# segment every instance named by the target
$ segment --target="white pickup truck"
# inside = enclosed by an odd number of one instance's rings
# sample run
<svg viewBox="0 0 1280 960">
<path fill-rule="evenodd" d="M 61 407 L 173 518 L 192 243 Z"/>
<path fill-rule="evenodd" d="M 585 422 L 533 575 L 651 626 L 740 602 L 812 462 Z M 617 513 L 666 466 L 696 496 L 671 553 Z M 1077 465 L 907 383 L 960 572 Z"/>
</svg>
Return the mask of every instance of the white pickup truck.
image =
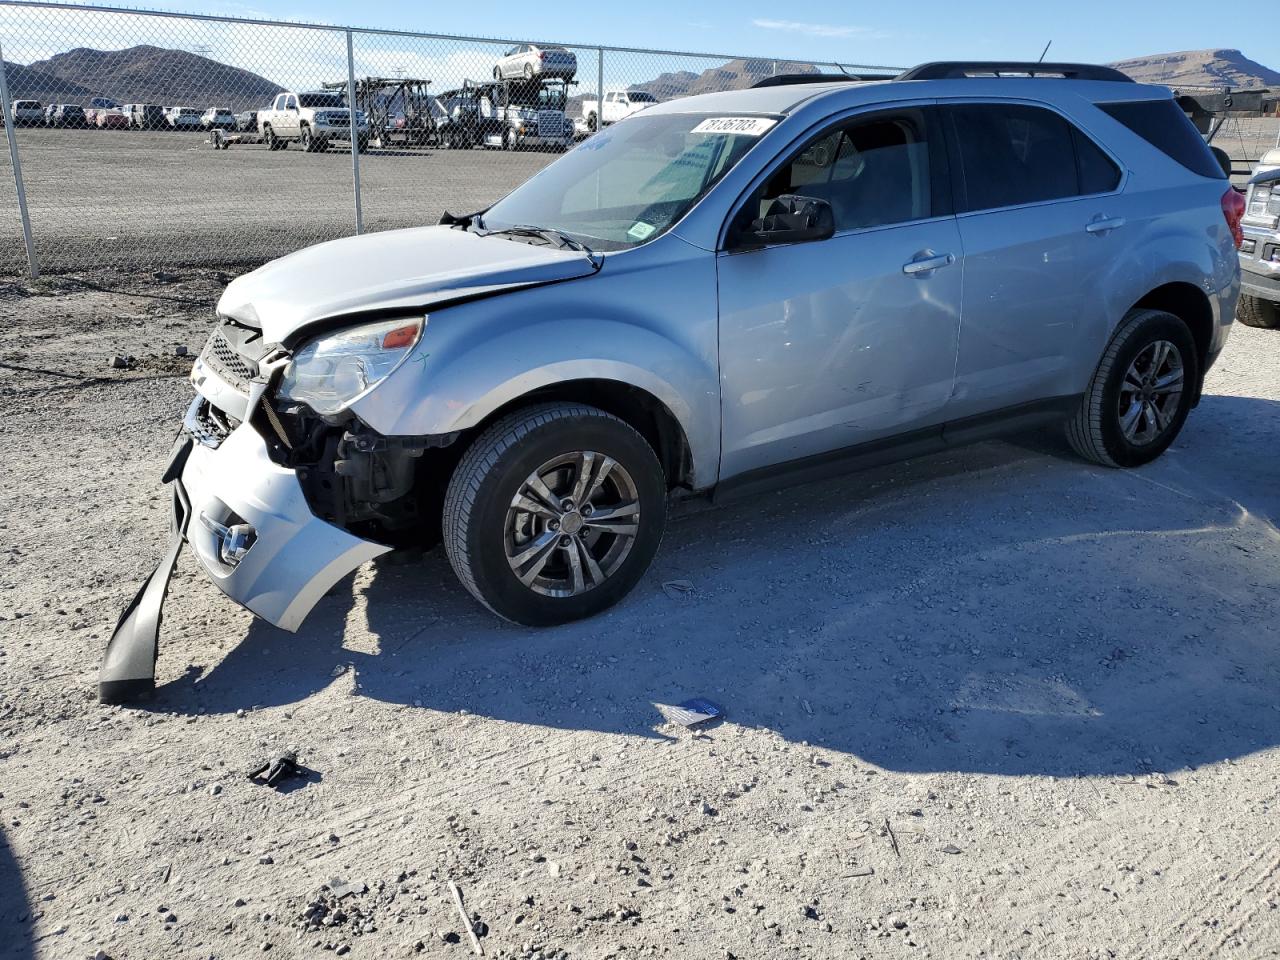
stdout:
<svg viewBox="0 0 1280 960">
<path fill-rule="evenodd" d="M 641 91 L 615 90 L 606 92 L 602 112 L 598 100 L 588 99 L 583 101 L 582 114 L 587 131 L 593 132 L 599 128 L 601 120 L 607 125 L 623 119 L 658 102 L 652 94 Z"/>
<path fill-rule="evenodd" d="M 321 91 L 304 93 L 286 92 L 278 94 L 269 109 L 259 110 L 257 119 L 262 140 L 273 150 L 285 149 L 290 141 L 298 141 L 306 152 L 326 151 L 330 142 L 336 140 L 350 141 L 350 116 L 343 96 L 338 92 Z M 367 148 L 369 137 L 368 120 L 364 113 L 356 110 L 357 148 L 362 152 Z"/>
</svg>

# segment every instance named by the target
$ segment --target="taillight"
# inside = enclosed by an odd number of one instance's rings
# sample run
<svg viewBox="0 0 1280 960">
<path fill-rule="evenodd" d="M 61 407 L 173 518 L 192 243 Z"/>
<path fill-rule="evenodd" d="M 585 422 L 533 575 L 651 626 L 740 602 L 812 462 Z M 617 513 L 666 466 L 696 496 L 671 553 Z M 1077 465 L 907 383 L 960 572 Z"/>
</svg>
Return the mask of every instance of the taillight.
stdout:
<svg viewBox="0 0 1280 960">
<path fill-rule="evenodd" d="M 1241 225 L 1241 220 L 1245 212 L 1245 196 L 1232 185 L 1223 195 L 1221 199 L 1221 206 L 1223 214 L 1234 240 L 1235 247 L 1239 249 L 1243 242 L 1243 231 Z"/>
<path fill-rule="evenodd" d="M 545 61 L 547 55 L 545 51 L 540 51 L 538 55 L 540 61 Z"/>
</svg>

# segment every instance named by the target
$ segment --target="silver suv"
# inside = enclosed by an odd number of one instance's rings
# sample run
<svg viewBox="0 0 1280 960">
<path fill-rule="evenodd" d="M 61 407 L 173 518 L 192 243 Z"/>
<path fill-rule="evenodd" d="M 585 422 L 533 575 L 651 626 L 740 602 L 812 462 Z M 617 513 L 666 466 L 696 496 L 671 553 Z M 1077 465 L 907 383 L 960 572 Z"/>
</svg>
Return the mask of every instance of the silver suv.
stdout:
<svg viewBox="0 0 1280 960">
<path fill-rule="evenodd" d="M 268 621 L 293 631 L 324 592 L 359 565 L 402 545 L 442 544 L 465 589 L 502 618 L 542 626 L 592 615 L 620 601 L 644 575 L 662 539 L 669 497 L 738 492 L 930 451 L 1036 425 L 1060 423 L 1082 457 L 1111 467 L 1136 467 L 1158 457 L 1176 437 L 1228 335 L 1240 284 L 1237 256 L 1243 201 L 1165 87 L 1141 86 L 1110 69 L 1077 65 L 944 63 L 921 66 L 889 82 L 811 82 L 775 77 L 761 87 L 660 103 L 595 135 L 488 209 L 428 227 L 372 234 L 313 246 L 233 281 L 218 304 L 218 324 L 191 374 L 196 393 L 165 477 L 174 490 L 174 535 L 167 555 L 122 619 L 103 665 L 101 696 L 116 700 L 151 687 L 160 601 L 184 540 L 220 590 Z"/>
</svg>

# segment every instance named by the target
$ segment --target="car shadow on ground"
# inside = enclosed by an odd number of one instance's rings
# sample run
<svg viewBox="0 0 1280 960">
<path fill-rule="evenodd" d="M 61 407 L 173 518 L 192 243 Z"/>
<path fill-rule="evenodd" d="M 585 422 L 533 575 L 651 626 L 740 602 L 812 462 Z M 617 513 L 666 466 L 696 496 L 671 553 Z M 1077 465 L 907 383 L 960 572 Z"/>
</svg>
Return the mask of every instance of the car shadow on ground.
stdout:
<svg viewBox="0 0 1280 960">
<path fill-rule="evenodd" d="M 34 956 L 31 921 L 31 910 L 21 872 L 4 833 L 0 830 L 0 955 L 13 960 L 26 960 Z"/>
<path fill-rule="evenodd" d="M 1085 466 L 1055 440 L 1040 436 L 976 446 L 682 516 L 673 521 L 654 567 L 624 604 L 596 618 L 548 631 L 502 624 L 465 594 L 438 548 L 413 564 L 382 560 L 323 599 L 299 633 L 291 635 L 255 620 L 243 641 L 197 680 L 181 679 L 161 688 L 158 709 L 215 712 L 292 703 L 336 683 L 354 684 L 355 696 L 538 726 L 652 736 L 660 720 L 654 705 L 702 695 L 723 703 L 730 721 L 855 755 L 888 769 L 1061 776 L 1171 771 L 1247 754 L 1280 742 L 1274 692 L 1280 671 L 1275 602 L 1280 575 L 1274 560 L 1280 465 L 1240 462 L 1242 453 L 1270 448 L 1256 436 L 1240 443 L 1239 430 L 1277 431 L 1276 402 L 1210 396 L 1167 457 L 1138 472 Z"/>
</svg>

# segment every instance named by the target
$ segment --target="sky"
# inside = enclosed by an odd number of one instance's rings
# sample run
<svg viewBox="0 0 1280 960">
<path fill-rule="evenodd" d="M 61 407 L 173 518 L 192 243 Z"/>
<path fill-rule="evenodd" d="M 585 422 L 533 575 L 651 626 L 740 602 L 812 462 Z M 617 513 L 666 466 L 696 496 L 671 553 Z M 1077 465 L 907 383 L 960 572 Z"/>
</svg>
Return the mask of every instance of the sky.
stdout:
<svg viewBox="0 0 1280 960">
<path fill-rule="evenodd" d="M 1160 4 L 1091 0 L 1055 3 L 999 3 L 989 0 L 862 3 L 794 0 L 788 3 L 727 0 L 645 0 L 641 2 L 547 2 L 425 3 L 400 0 L 364 0 L 358 5 L 330 0 L 252 0 L 248 3 L 201 0 L 158 4 L 165 9 L 304 20 L 449 33 L 809 59 L 836 59 L 868 64 L 907 65 L 934 59 L 1035 59 L 1051 39 L 1053 57 L 1102 62 L 1147 54 L 1210 47 L 1241 48 L 1253 58 L 1280 68 L 1280 33 L 1248 30 L 1250 18 L 1221 16 L 1202 1 L 1166 0 Z"/>
</svg>

